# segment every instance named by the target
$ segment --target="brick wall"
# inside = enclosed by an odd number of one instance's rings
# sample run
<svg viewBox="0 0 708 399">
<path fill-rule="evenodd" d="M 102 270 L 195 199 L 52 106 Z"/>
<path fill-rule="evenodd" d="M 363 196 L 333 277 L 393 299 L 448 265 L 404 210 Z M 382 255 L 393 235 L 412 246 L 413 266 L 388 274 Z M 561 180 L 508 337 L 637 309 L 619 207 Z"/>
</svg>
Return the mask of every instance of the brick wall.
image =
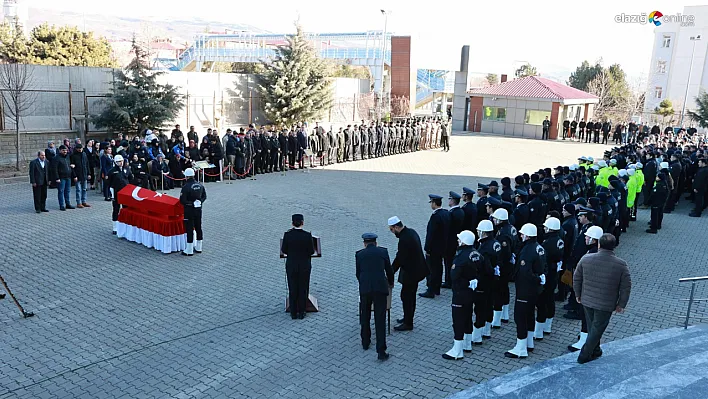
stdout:
<svg viewBox="0 0 708 399">
<path fill-rule="evenodd" d="M 411 37 L 407 36 L 393 36 L 391 39 L 391 65 L 390 69 L 391 83 L 391 96 L 401 96 L 407 98 L 413 102 L 415 98 L 415 93 L 411 93 Z"/>
<path fill-rule="evenodd" d="M 72 140 L 77 137 L 78 133 L 69 131 L 44 131 L 42 132 L 20 132 L 20 139 L 21 156 L 24 163 L 27 163 L 36 157 L 37 151 L 46 149 L 49 140 L 53 140 L 58 148 L 64 138 L 69 138 Z M 5 131 L 0 133 L 0 166 L 5 166 L 14 165 L 16 161 L 16 134 L 13 132 Z M 89 134 L 88 139 L 104 138 L 107 134 L 103 132 Z"/>
</svg>

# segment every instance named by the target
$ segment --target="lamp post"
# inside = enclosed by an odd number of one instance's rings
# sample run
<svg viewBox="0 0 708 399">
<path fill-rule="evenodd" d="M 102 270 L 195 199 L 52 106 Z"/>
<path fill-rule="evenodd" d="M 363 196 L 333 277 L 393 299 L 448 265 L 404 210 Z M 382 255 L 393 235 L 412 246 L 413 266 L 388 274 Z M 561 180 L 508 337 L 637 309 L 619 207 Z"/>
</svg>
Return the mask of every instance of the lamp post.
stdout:
<svg viewBox="0 0 708 399">
<path fill-rule="evenodd" d="M 382 9 L 380 11 L 384 18 L 384 27 L 382 39 L 382 49 L 380 67 L 380 80 L 381 78 L 380 89 L 378 95 L 379 99 L 378 103 L 379 105 L 378 107 L 379 111 L 377 117 L 380 121 L 382 116 L 383 110 L 383 104 L 384 82 L 385 58 L 387 43 L 387 19 L 390 12 Z"/>
<path fill-rule="evenodd" d="M 687 83 L 683 102 L 681 114 L 680 119 L 680 127 L 683 127 L 683 123 L 685 111 L 690 82 L 692 72 L 692 68 L 695 52 L 695 48 L 696 42 L 701 40 L 701 35 L 691 36 L 690 39 L 693 43 L 691 58 L 689 65 L 689 69 Z"/>
</svg>

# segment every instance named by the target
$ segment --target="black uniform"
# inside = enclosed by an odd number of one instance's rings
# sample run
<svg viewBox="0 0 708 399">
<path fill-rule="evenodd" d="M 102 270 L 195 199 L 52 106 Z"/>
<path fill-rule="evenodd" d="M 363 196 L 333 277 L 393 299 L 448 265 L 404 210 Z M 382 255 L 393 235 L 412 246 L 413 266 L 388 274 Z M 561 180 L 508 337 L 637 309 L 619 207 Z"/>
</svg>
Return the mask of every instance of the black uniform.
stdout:
<svg viewBox="0 0 708 399">
<path fill-rule="evenodd" d="M 309 290 L 309 285 L 311 270 L 311 257 L 315 252 L 313 240 L 311 233 L 298 228 L 292 228 L 284 234 L 280 251 L 287 255 L 286 264 L 286 271 L 288 284 L 290 312 L 293 318 L 298 315 L 303 316 L 306 311 L 306 307 Z"/>
<path fill-rule="evenodd" d="M 413 229 L 404 227 L 398 235 L 398 251 L 393 262 L 393 266 L 394 274 L 400 270 L 398 277 L 398 282 L 402 285 L 400 294 L 403 310 L 403 324 L 412 327 L 416 305 L 416 293 L 419 282 L 428 275 L 429 271 L 423 251 L 420 238 L 417 232 Z"/>
<path fill-rule="evenodd" d="M 502 248 L 501 244 L 493 236 L 481 238 L 478 242 L 478 251 L 484 256 L 485 262 L 484 267 L 478 271 L 478 286 L 475 292 L 474 311 L 476 319 L 473 327 L 480 328 L 484 327 L 487 322 L 491 323 L 493 318 L 493 301 L 492 303 L 493 290 L 498 279 L 495 275 L 495 268 L 500 265 L 500 259 Z"/>
<path fill-rule="evenodd" d="M 493 290 L 493 307 L 495 311 L 501 311 L 503 305 L 508 305 L 510 300 L 510 294 L 508 284 L 512 278 L 514 269 L 517 267 L 514 265 L 519 263 L 515 258 L 515 251 L 518 240 L 518 236 L 516 228 L 507 221 L 502 221 L 498 227 L 498 231 L 495 239 L 501 244 L 501 249 L 499 261 L 500 271 L 500 275 L 497 281 L 497 286 Z"/>
<path fill-rule="evenodd" d="M 472 202 L 465 202 L 461 207 L 464 212 L 464 221 L 462 226 L 463 230 L 467 230 L 475 232 L 478 225 L 478 213 L 476 205 Z"/>
<path fill-rule="evenodd" d="M 429 274 L 427 280 L 427 285 L 429 292 L 439 296 L 442 283 L 443 265 L 443 261 L 448 243 L 448 237 L 450 229 L 450 214 L 446 209 L 438 208 L 433 212 L 428 223 L 424 248 L 429 269 Z"/>
<path fill-rule="evenodd" d="M 540 295 L 537 306 L 537 316 L 536 321 L 540 323 L 545 323 L 547 319 L 555 317 L 555 303 L 554 292 L 557 284 L 558 268 L 560 262 L 562 262 L 565 254 L 565 244 L 562 236 L 563 230 L 560 231 L 549 231 L 542 245 L 546 255 L 546 267 L 544 274 L 546 277 L 546 282 Z"/>
<path fill-rule="evenodd" d="M 444 280 L 446 288 L 450 286 L 450 275 L 451 269 L 457 250 L 457 235 L 463 231 L 463 227 L 465 216 L 465 212 L 458 206 L 452 208 L 448 211 L 450 215 L 450 221 L 446 252 L 444 260 L 445 272 Z"/>
<path fill-rule="evenodd" d="M 385 353 L 386 349 L 386 317 L 385 319 L 389 286 L 393 286 L 394 276 L 387 249 L 383 247 L 377 247 L 373 242 L 364 248 L 356 252 L 356 276 L 359 283 L 360 301 L 360 318 L 362 346 L 367 350 L 371 340 L 371 330 L 370 326 L 371 310 L 373 305 L 376 336 L 376 347 L 377 353 Z"/>
<path fill-rule="evenodd" d="M 512 214 L 514 219 L 514 225 L 518 231 L 524 224 L 529 223 L 530 211 L 527 203 L 523 203 L 517 205 Z"/>
<path fill-rule="evenodd" d="M 540 275 L 544 273 L 545 269 L 545 250 L 535 239 L 531 238 L 523 243 L 517 262 L 517 266 L 515 279 L 516 295 L 516 300 L 514 310 L 514 320 L 516 324 L 517 332 L 517 339 L 526 339 L 529 333 L 533 335 L 534 327 L 534 309 L 539 295 L 543 289 L 541 282 Z"/>
<path fill-rule="evenodd" d="M 478 271 L 484 269 L 484 257 L 472 246 L 463 246 L 456 254 L 451 272 L 452 293 L 452 314 L 454 337 L 455 340 L 459 341 L 464 339 L 464 334 L 472 334 L 472 313 L 475 296 L 475 292 L 468 286 L 471 280 L 477 279 L 479 289 L 479 276 Z"/>
<path fill-rule="evenodd" d="M 123 167 L 114 166 L 108 173 L 107 182 L 108 180 L 109 187 L 113 189 L 113 199 L 112 204 L 113 206 L 112 221 L 117 221 L 121 205 L 118 203 L 118 192 L 126 186 L 133 178 L 130 168 L 125 161 Z"/>
<path fill-rule="evenodd" d="M 187 237 L 187 243 L 193 243 L 194 235 L 193 231 L 196 231 L 197 241 L 203 240 L 202 221 L 202 205 L 207 196 L 204 186 L 199 182 L 190 177 L 182 189 L 180 195 L 180 201 L 184 207 L 184 224 Z"/>
</svg>

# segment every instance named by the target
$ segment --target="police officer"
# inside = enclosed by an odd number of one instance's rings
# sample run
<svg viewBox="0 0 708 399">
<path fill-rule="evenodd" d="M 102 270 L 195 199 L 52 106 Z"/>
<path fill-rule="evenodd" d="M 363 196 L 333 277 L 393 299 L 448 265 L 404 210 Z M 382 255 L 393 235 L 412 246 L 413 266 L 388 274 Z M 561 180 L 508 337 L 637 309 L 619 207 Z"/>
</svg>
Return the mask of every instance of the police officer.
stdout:
<svg viewBox="0 0 708 399">
<path fill-rule="evenodd" d="M 497 230 L 496 239 L 501 245 L 501 249 L 500 258 L 498 262 L 500 267 L 500 275 L 497 281 L 497 285 L 493 290 L 493 302 L 494 312 L 491 327 L 497 329 L 501 327 L 501 322 L 507 323 L 509 319 L 509 309 L 510 296 L 508 284 L 512 277 L 516 262 L 515 255 L 518 239 L 517 231 L 515 227 L 508 222 L 508 212 L 502 208 L 496 210 L 492 216 L 493 221 Z"/>
<path fill-rule="evenodd" d="M 362 346 L 364 350 L 368 350 L 371 339 L 371 330 L 370 325 L 371 311 L 373 306 L 376 335 L 376 349 L 379 360 L 384 361 L 390 357 L 386 352 L 386 332 L 385 328 L 386 322 L 385 318 L 389 289 L 394 283 L 394 275 L 387 248 L 377 246 L 377 235 L 372 233 L 364 233 L 362 237 L 364 244 L 364 248 L 356 252 L 356 276 L 359 283 L 360 301 L 360 317 Z"/>
<path fill-rule="evenodd" d="M 538 243 L 536 239 L 537 233 L 535 225 L 529 223 L 523 226 L 520 231 L 523 242 L 519 255 L 515 278 L 516 298 L 514 311 L 517 334 L 517 342 L 515 347 L 504 354 L 508 358 L 524 358 L 528 356 L 528 352 L 532 352 L 534 347 L 533 338 L 534 310 L 539 294 L 546 282 L 546 278 L 544 274 L 545 266 L 545 251 Z"/>
<path fill-rule="evenodd" d="M 111 192 L 113 212 L 112 211 L 113 230 L 113 234 L 117 235 L 118 217 L 121 206 L 118 201 L 118 195 L 119 191 L 129 184 L 133 177 L 129 166 L 125 165 L 124 158 L 120 155 L 115 155 L 114 160 L 115 166 L 109 170 L 107 180 Z"/>
<path fill-rule="evenodd" d="M 202 251 L 203 234 L 202 227 L 202 206 L 207 197 L 206 191 L 203 185 L 194 179 L 195 173 L 192 168 L 187 168 L 184 173 L 187 181 L 181 191 L 180 196 L 180 201 L 184 207 L 184 224 L 187 237 L 187 247 L 181 254 L 188 256 L 192 256 L 194 252 L 201 253 Z M 196 243 L 194 243 L 194 232 L 196 232 Z"/>
<path fill-rule="evenodd" d="M 478 216 L 476 204 L 473 201 L 475 192 L 471 189 L 463 186 L 463 197 L 464 203 L 461 208 L 464 212 L 465 216 L 463 224 L 463 230 L 468 230 L 472 231 L 477 226 L 478 222 Z"/>
<path fill-rule="evenodd" d="M 433 212 L 428 222 L 424 249 L 429 269 L 429 273 L 427 279 L 427 291 L 418 295 L 425 298 L 433 298 L 437 295 L 440 295 L 440 290 L 442 282 L 443 268 L 443 259 L 445 255 L 448 244 L 448 237 L 450 229 L 450 215 L 448 211 L 442 208 L 442 197 L 434 194 L 429 194 L 430 205 Z"/>
<path fill-rule="evenodd" d="M 451 269 L 452 295 L 452 316 L 454 336 L 454 343 L 452 348 L 441 357 L 448 360 L 458 360 L 464 358 L 464 349 L 466 342 L 465 338 L 471 338 L 472 328 L 472 314 L 474 299 L 474 292 L 478 286 L 478 270 L 484 269 L 484 258 L 474 247 L 476 237 L 471 231 L 465 230 L 457 235 L 458 243 L 460 248 L 456 255 Z M 472 350 L 470 345 L 468 350 Z"/>
<path fill-rule="evenodd" d="M 491 336 L 491 324 L 493 320 L 493 295 L 492 291 L 498 284 L 498 280 L 501 273 L 499 265 L 499 261 L 502 249 L 501 245 L 494 237 L 494 228 L 493 223 L 489 220 L 481 220 L 477 226 L 478 242 L 478 250 L 484 257 L 486 261 L 483 270 L 479 270 L 479 284 L 475 293 L 474 308 L 475 317 L 474 328 L 470 338 L 473 344 L 477 345 L 481 345 L 483 340 L 483 334 L 485 331 L 487 336 Z"/>
<path fill-rule="evenodd" d="M 476 204 L 478 214 L 477 219 L 479 221 L 486 219 L 488 219 L 487 208 L 486 206 L 488 201 L 488 197 L 489 187 L 486 185 L 478 183 L 478 187 L 477 192 L 478 197 L 477 206 Z"/>
<path fill-rule="evenodd" d="M 524 224 L 528 223 L 529 219 L 529 208 L 526 202 L 528 197 L 528 193 L 522 188 L 518 188 L 514 191 L 515 195 L 515 200 L 516 206 L 512 213 L 514 220 L 514 226 L 517 230 L 521 228 Z"/>
<path fill-rule="evenodd" d="M 462 231 L 465 217 L 465 213 L 460 207 L 461 196 L 457 192 L 449 191 L 449 198 L 450 230 L 448 234 L 448 243 L 444 260 L 445 272 L 444 282 L 441 288 L 451 288 L 450 275 L 451 268 L 457 249 L 458 242 L 457 235 Z"/>
<path fill-rule="evenodd" d="M 542 245 L 546 254 L 546 268 L 543 274 L 545 275 L 547 280 L 538 299 L 537 310 L 537 315 L 534 333 L 534 339 L 539 340 L 543 339 L 544 334 L 550 334 L 555 313 L 555 302 L 554 293 L 557 282 L 557 276 L 562 267 L 562 263 L 565 245 L 562 236 L 561 223 L 559 219 L 554 217 L 550 217 L 543 223 L 546 230 L 545 239 Z"/>
</svg>

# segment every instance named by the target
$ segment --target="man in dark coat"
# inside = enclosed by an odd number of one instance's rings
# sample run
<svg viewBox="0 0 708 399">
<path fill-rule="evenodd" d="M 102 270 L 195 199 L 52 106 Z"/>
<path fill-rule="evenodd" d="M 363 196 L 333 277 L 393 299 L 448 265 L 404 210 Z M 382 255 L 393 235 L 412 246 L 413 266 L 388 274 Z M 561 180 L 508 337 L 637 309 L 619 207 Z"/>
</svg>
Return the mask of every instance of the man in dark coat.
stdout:
<svg viewBox="0 0 708 399">
<path fill-rule="evenodd" d="M 410 228 L 406 227 L 398 217 L 395 216 L 388 219 L 389 230 L 399 239 L 398 247 L 398 251 L 393 262 L 393 267 L 394 273 L 400 270 L 398 281 L 402 286 L 400 295 L 403 309 L 403 318 L 397 320 L 399 324 L 393 328 L 397 331 L 405 331 L 413 329 L 413 322 L 416 305 L 416 293 L 418 284 L 428 273 L 428 269 L 422 247 L 420 238 L 417 232 Z"/>
<path fill-rule="evenodd" d="M 46 158 L 44 151 L 38 151 L 36 159 L 30 162 L 29 169 L 30 182 L 32 186 L 34 202 L 35 213 L 48 212 L 46 208 L 47 189 L 49 182 L 49 162 Z"/>
<path fill-rule="evenodd" d="M 418 295 L 427 298 L 433 298 L 437 295 L 440 295 L 440 289 L 442 284 L 443 266 L 443 259 L 445 255 L 448 243 L 448 236 L 450 228 L 450 215 L 448 211 L 442 208 L 442 197 L 434 194 L 429 194 L 430 202 L 433 212 L 428 223 L 425 244 L 424 248 L 429 269 L 429 274 L 427 278 L 427 291 Z"/>
<path fill-rule="evenodd" d="M 287 256 L 286 263 L 286 271 L 288 284 L 290 313 L 292 319 L 304 319 L 308 297 L 310 276 L 311 272 L 311 257 L 315 252 L 313 240 L 311 233 L 303 230 L 304 218 L 302 214 L 294 214 L 292 217 L 292 224 L 293 228 L 287 231 L 283 237 L 281 247 L 281 252 Z"/>
<path fill-rule="evenodd" d="M 385 328 L 386 322 L 385 318 L 389 289 L 394 283 L 394 275 L 387 249 L 383 247 L 378 247 L 376 241 L 378 235 L 371 233 L 364 233 L 362 237 L 364 244 L 364 248 L 356 252 L 356 276 L 359 283 L 360 303 L 360 317 L 362 348 L 368 350 L 371 339 L 371 333 L 370 322 L 372 306 L 373 305 L 376 334 L 376 349 L 379 360 L 384 361 L 390 357 L 386 352 L 386 333 Z"/>
<path fill-rule="evenodd" d="M 450 229 L 448 235 L 447 246 L 444 261 L 445 270 L 444 282 L 441 288 L 452 288 L 450 276 L 451 274 L 451 269 L 458 247 L 458 242 L 457 235 L 463 231 L 463 226 L 465 217 L 465 213 L 460 206 L 461 195 L 455 192 L 451 191 L 449 193 L 449 199 Z"/>
</svg>

